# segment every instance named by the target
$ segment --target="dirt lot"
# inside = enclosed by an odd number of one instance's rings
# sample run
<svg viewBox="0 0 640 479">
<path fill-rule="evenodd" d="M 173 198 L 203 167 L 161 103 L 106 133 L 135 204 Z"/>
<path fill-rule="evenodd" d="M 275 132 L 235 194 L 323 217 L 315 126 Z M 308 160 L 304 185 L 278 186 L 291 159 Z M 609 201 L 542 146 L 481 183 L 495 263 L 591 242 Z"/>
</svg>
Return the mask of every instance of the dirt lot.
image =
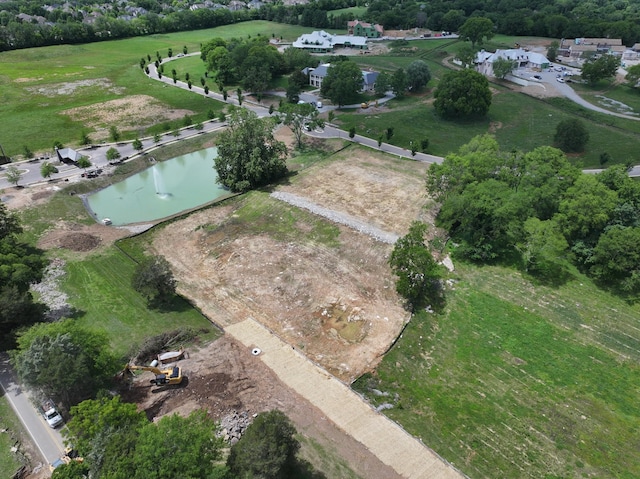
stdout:
<svg viewBox="0 0 640 479">
<path fill-rule="evenodd" d="M 189 297 L 212 319 L 223 326 L 253 317 L 342 380 L 349 382 L 374 367 L 409 317 L 395 292 L 394 280 L 386 263 L 392 247 L 340 225 L 339 246 L 333 247 L 315 243 L 283 242 L 268 235 L 249 234 L 234 221 L 235 210 L 243 203 L 233 203 L 197 213 L 167 226 L 154 239 L 154 249 L 172 263 L 182 293 Z M 349 149 L 337 155 L 335 161 L 314 166 L 295 177 L 290 185 L 279 188 L 310 200 L 321 206 L 348 214 L 390 232 L 405 234 L 411 221 L 418 218 L 426 201 L 423 191 L 424 164 L 384 158 L 365 149 Z M 274 222 L 287 213 L 289 206 L 265 195 L 263 202 L 269 202 L 269 210 Z M 299 221 L 295 226 L 302 234 L 312 226 Z"/>
<path fill-rule="evenodd" d="M 282 410 L 294 423 L 299 433 L 306 437 L 311 438 L 335 458 L 342 458 L 360 477 L 370 479 L 394 479 L 399 477 L 392 469 L 384 465 L 363 446 L 333 424 L 319 410 L 282 383 L 274 373 L 245 347 L 226 334 L 221 338 L 201 349 L 190 348 L 186 359 L 178 361 L 189 381 L 181 387 L 161 390 L 149 383 L 150 373 L 144 373 L 137 376 L 130 389 L 122 394 L 125 399 L 141 404 L 151 420 L 173 413 L 186 414 L 196 409 L 206 408 L 214 419 L 218 420 L 233 412 L 247 412 L 250 417 L 258 413 L 274 409 Z M 337 469 L 323 471 L 329 479 L 345 477 Z M 302 453 L 309 459 L 313 456 L 312 448 L 303 447 Z"/>
</svg>

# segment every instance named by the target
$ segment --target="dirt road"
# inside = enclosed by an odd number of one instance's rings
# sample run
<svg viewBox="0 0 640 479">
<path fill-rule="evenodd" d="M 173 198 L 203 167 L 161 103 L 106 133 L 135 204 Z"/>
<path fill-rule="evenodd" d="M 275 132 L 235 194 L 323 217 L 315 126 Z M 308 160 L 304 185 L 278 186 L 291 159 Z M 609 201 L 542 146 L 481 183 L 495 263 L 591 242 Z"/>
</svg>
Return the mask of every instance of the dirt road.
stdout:
<svg viewBox="0 0 640 479">
<path fill-rule="evenodd" d="M 375 411 L 350 389 L 331 375 L 314 365 L 292 347 L 267 330 L 264 326 L 250 319 L 225 327 L 225 331 L 237 339 L 249 348 L 258 348 L 262 351 L 258 357 L 286 384 L 318 408 L 339 427 L 365 446 L 385 464 L 390 466 L 403 477 L 409 479 L 436 479 L 463 478 L 464 476 L 432 451 L 402 429 L 396 424 Z"/>
</svg>

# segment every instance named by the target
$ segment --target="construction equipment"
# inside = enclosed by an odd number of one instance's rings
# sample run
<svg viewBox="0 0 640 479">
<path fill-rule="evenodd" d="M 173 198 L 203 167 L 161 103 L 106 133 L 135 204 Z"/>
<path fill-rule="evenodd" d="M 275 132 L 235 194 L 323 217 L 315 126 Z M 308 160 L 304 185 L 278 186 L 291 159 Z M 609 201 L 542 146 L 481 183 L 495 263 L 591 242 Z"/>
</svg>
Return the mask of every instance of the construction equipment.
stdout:
<svg viewBox="0 0 640 479">
<path fill-rule="evenodd" d="M 149 382 L 158 386 L 167 385 L 176 385 L 181 383 L 183 378 L 181 368 L 177 366 L 164 370 L 160 370 L 157 366 L 157 361 L 153 361 L 150 366 L 127 365 L 124 372 L 129 372 L 135 370 L 149 371 L 155 374 L 155 378 Z"/>
</svg>

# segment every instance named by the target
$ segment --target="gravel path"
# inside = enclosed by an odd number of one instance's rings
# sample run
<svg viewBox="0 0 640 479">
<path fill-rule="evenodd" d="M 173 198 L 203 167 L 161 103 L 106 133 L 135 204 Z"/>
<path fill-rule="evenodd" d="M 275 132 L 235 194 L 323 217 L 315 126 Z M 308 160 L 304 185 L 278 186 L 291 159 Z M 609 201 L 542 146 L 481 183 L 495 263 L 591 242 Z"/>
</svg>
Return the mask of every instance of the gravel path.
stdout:
<svg viewBox="0 0 640 479">
<path fill-rule="evenodd" d="M 66 263 L 63 259 L 54 258 L 45 270 L 41 282 L 36 284 L 31 285 L 31 290 L 39 295 L 39 300 L 46 305 L 49 309 L 46 315 L 47 319 L 51 321 L 56 321 L 65 317 L 69 317 L 74 313 L 73 309 L 68 303 L 68 296 L 59 289 L 59 279 L 64 276 Z"/>
<path fill-rule="evenodd" d="M 400 238 L 396 233 L 387 232 L 347 214 L 322 207 L 306 199 L 290 193 L 282 192 L 273 192 L 271 196 L 294 206 L 308 210 L 312 213 L 323 217 L 333 222 L 344 225 L 364 234 L 368 235 L 381 242 L 389 244 L 394 244 Z"/>
</svg>

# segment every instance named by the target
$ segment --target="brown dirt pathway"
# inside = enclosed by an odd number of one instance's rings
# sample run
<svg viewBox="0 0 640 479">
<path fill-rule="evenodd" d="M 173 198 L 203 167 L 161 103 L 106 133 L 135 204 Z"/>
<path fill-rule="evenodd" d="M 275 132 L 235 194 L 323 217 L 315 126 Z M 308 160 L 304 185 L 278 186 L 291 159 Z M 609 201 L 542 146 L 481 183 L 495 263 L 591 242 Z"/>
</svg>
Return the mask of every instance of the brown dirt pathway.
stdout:
<svg viewBox="0 0 640 479">
<path fill-rule="evenodd" d="M 226 326 L 225 331 L 249 348 L 261 348 L 260 359 L 287 385 L 318 408 L 340 428 L 348 433 L 367 448 L 385 464 L 390 466 L 403 477 L 409 479 L 457 479 L 466 477 L 395 423 L 372 409 L 359 396 L 330 374 L 313 364 L 305 357 L 253 319 L 249 318 L 241 322 Z"/>
</svg>

